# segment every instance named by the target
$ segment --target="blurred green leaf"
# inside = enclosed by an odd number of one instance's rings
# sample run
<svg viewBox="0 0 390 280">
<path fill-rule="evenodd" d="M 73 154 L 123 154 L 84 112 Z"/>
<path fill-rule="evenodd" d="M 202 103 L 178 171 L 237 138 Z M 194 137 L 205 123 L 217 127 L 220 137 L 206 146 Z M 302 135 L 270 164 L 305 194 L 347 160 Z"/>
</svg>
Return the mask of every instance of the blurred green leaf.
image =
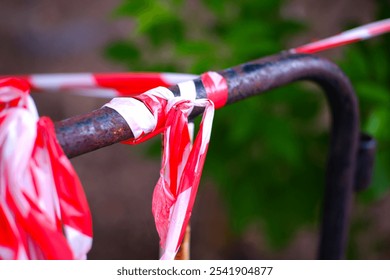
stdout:
<svg viewBox="0 0 390 280">
<path fill-rule="evenodd" d="M 214 49 L 210 42 L 197 40 L 198 41 L 187 41 L 179 42 L 176 47 L 176 50 L 178 54 L 183 55 L 193 56 L 194 55 L 203 55 L 208 52 L 210 52 L 215 53 Z"/>
<path fill-rule="evenodd" d="M 355 90 L 359 93 L 359 97 L 365 102 L 369 102 L 375 104 L 373 105 L 386 106 L 390 106 L 390 93 L 387 88 L 383 86 L 383 84 L 369 80 L 360 80 L 362 81 L 357 81 L 355 84 Z"/>
<path fill-rule="evenodd" d="M 155 1 L 151 0 L 138 1 L 128 0 L 124 0 L 118 8 L 114 11 L 114 15 L 119 17 L 119 16 L 123 17 L 132 16 L 136 16 L 141 13 L 147 10 Z"/>
<path fill-rule="evenodd" d="M 175 17 L 168 15 L 160 19 L 162 20 L 158 22 L 149 22 L 147 27 L 151 34 L 149 38 L 152 44 L 157 47 L 166 42 L 171 42 L 172 40 L 178 43 L 182 41 L 184 37 L 182 23 L 181 25 L 180 20 Z"/>
<path fill-rule="evenodd" d="M 390 121 L 390 112 L 387 107 L 387 109 L 379 109 L 372 111 L 372 112 L 368 119 L 366 123 L 366 127 L 367 132 L 373 135 L 379 140 L 385 140 L 390 138 L 390 131 L 388 128 Z"/>
<path fill-rule="evenodd" d="M 116 60 L 121 62 L 126 61 L 135 60 L 139 59 L 140 55 L 139 49 L 135 46 L 128 42 L 122 41 L 117 41 L 110 44 L 109 44 L 105 50 L 105 55 L 111 59 Z"/>
</svg>

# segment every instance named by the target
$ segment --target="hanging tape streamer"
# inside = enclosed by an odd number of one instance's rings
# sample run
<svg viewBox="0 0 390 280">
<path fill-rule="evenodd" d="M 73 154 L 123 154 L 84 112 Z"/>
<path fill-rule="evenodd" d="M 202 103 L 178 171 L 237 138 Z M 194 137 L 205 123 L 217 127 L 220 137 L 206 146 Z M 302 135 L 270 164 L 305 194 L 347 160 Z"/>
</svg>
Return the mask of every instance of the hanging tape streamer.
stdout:
<svg viewBox="0 0 390 280">
<path fill-rule="evenodd" d="M 193 88 L 189 82 L 178 85 L 183 96 L 175 97 L 168 88 L 159 87 L 133 98 L 118 98 L 105 105 L 117 111 L 127 122 L 130 128 L 137 131 L 135 138 L 128 143 L 136 144 L 159 132 L 163 132 L 163 147 L 162 166 L 160 170 L 160 176 L 153 193 L 152 211 L 155 219 L 156 228 L 160 237 L 160 245 L 164 251 L 161 259 L 173 260 L 179 248 L 189 221 L 199 184 L 209 142 L 214 112 L 214 105 L 212 101 L 205 99 L 191 99 L 197 96 L 190 92 L 184 93 L 185 89 Z M 204 107 L 205 109 L 198 133 L 192 147 L 189 130 L 188 117 L 194 106 Z M 137 123 L 140 117 L 145 119 L 144 125 L 140 127 Z M 132 110 L 134 104 L 145 107 L 142 109 Z M 126 104 L 129 104 L 128 110 L 125 110 Z M 142 103 L 134 102 L 134 100 L 142 101 Z"/>
<path fill-rule="evenodd" d="M 177 84 L 181 95 L 176 98 L 169 89 L 162 87 L 156 88 L 133 98 L 117 98 L 105 105 L 117 111 L 127 122 L 134 133 L 134 139 L 125 142 L 129 144 L 136 144 L 146 140 L 163 131 L 163 147 L 164 147 L 160 177 L 156 185 L 153 197 L 153 205 L 152 209 L 155 219 L 156 227 L 160 237 L 160 243 L 164 252 L 161 259 L 174 259 L 184 236 L 185 230 L 190 218 L 198 187 L 210 137 L 214 112 L 214 102 L 218 103 L 218 109 L 226 104 L 228 96 L 228 90 L 227 83 L 223 76 L 215 72 L 208 72 L 200 76 L 208 99 L 196 99 L 197 94 L 194 80 Z M 200 106 L 206 108 L 192 150 L 188 127 L 188 117 L 194 106 Z M 144 108 L 133 108 L 138 105 Z M 142 101 L 142 105 L 137 101 Z"/>
<path fill-rule="evenodd" d="M 30 88 L 24 81 L 16 79 L 0 79 L 0 259 L 85 259 L 92 243 L 92 223 L 89 208 L 80 182 L 68 159 L 64 154 L 55 137 L 54 126 L 50 119 L 44 117 L 39 119 L 33 102 L 28 93 Z"/>
</svg>

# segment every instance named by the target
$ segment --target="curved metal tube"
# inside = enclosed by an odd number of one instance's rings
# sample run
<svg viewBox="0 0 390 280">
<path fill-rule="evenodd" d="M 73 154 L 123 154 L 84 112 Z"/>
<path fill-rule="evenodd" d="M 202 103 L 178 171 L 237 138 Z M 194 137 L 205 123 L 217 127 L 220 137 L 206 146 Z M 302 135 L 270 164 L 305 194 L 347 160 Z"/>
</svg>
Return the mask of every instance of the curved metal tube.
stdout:
<svg viewBox="0 0 390 280">
<path fill-rule="evenodd" d="M 219 72 L 228 82 L 228 104 L 262 93 L 268 90 L 301 80 L 309 80 L 319 85 L 325 92 L 332 114 L 332 120 L 331 133 L 326 175 L 326 182 L 323 213 L 319 251 L 318 258 L 323 259 L 340 259 L 344 257 L 353 192 L 355 165 L 357 154 L 359 125 L 358 104 L 352 87 L 348 79 L 338 67 L 330 61 L 312 55 L 292 54 L 287 52 L 281 54 L 250 62 Z M 75 156 L 134 137 L 132 132 L 119 114 L 108 108 L 102 108 L 85 115 L 75 117 L 56 123 L 56 131 L 58 139 L 66 154 L 70 157 Z M 205 92 L 197 92 L 199 97 L 205 96 Z M 177 86 L 170 89 L 175 93 Z M 193 116 L 200 113 L 196 112 Z"/>
</svg>

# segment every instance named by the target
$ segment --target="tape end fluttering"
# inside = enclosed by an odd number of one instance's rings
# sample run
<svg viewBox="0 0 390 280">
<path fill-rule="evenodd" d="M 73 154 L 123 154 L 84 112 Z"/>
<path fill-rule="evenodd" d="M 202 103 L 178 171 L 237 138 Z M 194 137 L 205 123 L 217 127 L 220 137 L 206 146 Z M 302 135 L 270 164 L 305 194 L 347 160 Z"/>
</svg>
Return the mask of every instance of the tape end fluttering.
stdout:
<svg viewBox="0 0 390 280">
<path fill-rule="evenodd" d="M 196 99 L 198 95 L 194 81 L 183 82 L 178 84 L 180 95 L 176 96 L 166 87 L 158 87 L 133 98 L 117 98 L 105 105 L 117 111 L 126 120 L 134 135 L 134 139 L 126 141 L 127 144 L 137 144 L 160 132 L 163 134 L 163 150 L 160 176 L 153 193 L 152 210 L 160 240 L 160 244 L 163 253 L 161 259 L 166 260 L 174 259 L 183 239 L 185 231 L 190 219 L 203 168 L 210 139 L 215 106 L 219 108 L 225 105 L 227 101 L 228 93 L 226 80 L 219 74 L 215 72 L 207 72 L 201 76 L 200 80 L 206 92 L 206 98 Z M 189 116 L 195 106 L 204 108 L 203 117 L 193 144 L 189 130 Z"/>
<path fill-rule="evenodd" d="M 160 176 L 153 193 L 152 210 L 155 220 L 156 228 L 160 238 L 160 245 L 163 251 L 162 259 L 174 259 L 184 236 L 185 230 L 190 218 L 197 191 L 210 138 L 214 109 L 214 103 L 207 99 L 194 99 L 190 100 L 182 97 L 175 97 L 168 88 L 158 87 L 134 98 L 118 98 L 105 105 L 117 111 L 127 122 L 134 133 L 135 138 L 127 143 L 136 144 L 142 141 L 147 137 L 161 131 L 163 135 L 163 146 L 162 165 L 160 171 Z M 194 106 L 204 107 L 205 109 L 198 133 L 192 145 L 190 138 L 188 118 Z"/>
</svg>

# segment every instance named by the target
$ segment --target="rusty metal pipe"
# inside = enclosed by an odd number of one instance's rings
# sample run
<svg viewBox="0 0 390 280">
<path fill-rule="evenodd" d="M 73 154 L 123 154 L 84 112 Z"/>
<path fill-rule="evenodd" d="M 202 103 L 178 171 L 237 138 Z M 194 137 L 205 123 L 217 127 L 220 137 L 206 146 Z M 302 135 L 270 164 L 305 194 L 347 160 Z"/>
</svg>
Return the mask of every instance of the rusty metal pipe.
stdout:
<svg viewBox="0 0 390 280">
<path fill-rule="evenodd" d="M 66 155 L 70 158 L 93 151 L 100 148 L 114 144 L 127 139 L 133 138 L 133 134 L 126 122 L 117 112 L 112 109 L 104 106 L 103 108 L 95 110 L 90 113 L 69 118 L 55 123 L 55 127 L 57 138 Z"/>
<path fill-rule="evenodd" d="M 228 84 L 228 104 L 234 103 L 238 101 L 299 80 L 309 80 L 319 85 L 325 92 L 332 114 L 332 120 L 326 176 L 326 182 L 322 223 L 318 258 L 323 259 L 339 259 L 344 258 L 348 230 L 349 218 L 352 200 L 359 126 L 358 104 L 352 87 L 348 79 L 336 65 L 329 61 L 319 57 L 310 55 L 285 53 L 257 60 L 218 72 L 224 76 Z M 70 158 L 133 137 L 131 130 L 118 113 L 108 108 L 102 108 L 85 115 L 75 117 L 56 123 L 56 131 L 58 139 L 65 152 Z M 200 98 L 205 96 L 205 92 L 200 88 L 197 93 Z M 194 117 L 201 112 L 195 111 L 191 117 Z M 173 86 L 171 90 L 177 93 L 177 87 Z"/>
</svg>

